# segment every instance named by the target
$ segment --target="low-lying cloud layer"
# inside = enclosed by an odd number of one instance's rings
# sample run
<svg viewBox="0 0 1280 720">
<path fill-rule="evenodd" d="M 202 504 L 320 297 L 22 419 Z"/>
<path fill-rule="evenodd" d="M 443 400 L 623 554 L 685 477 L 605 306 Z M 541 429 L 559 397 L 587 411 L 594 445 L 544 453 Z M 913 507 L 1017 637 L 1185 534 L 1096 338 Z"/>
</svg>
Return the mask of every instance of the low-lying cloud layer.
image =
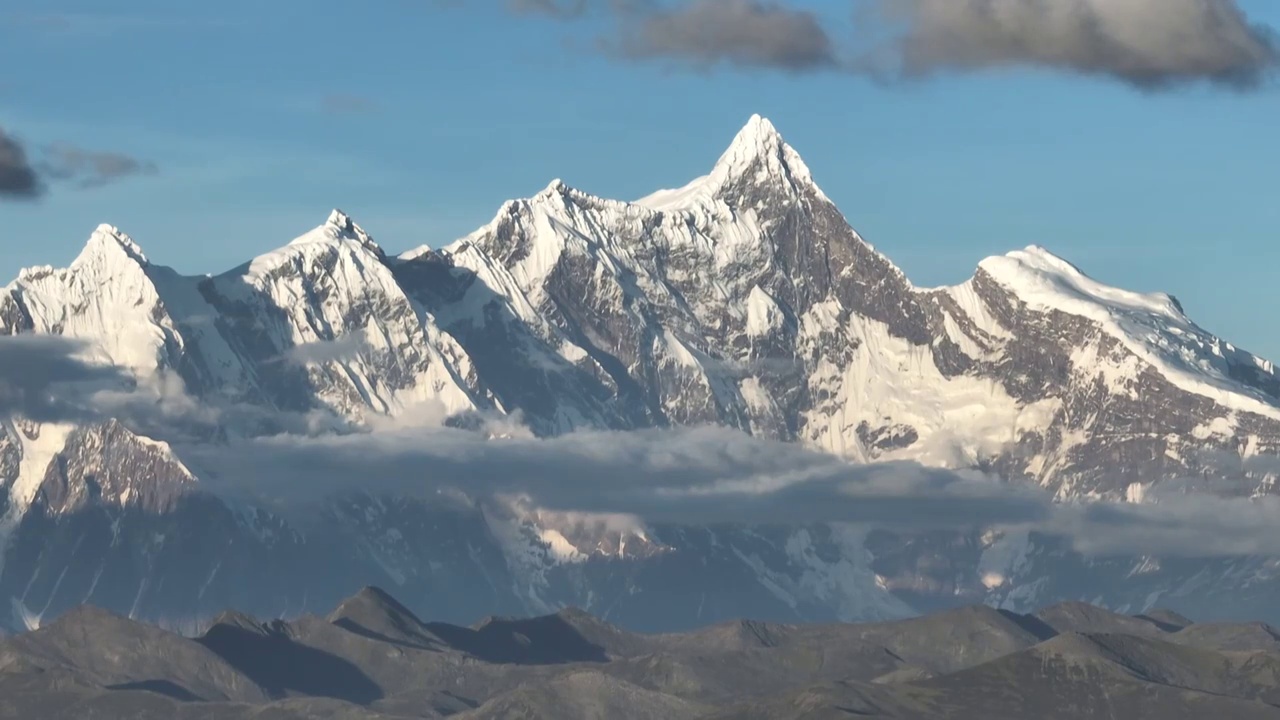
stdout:
<svg viewBox="0 0 1280 720">
<path fill-rule="evenodd" d="M 552 438 L 536 438 L 513 417 L 449 417 L 441 404 L 427 402 L 394 418 L 376 418 L 358 431 L 329 412 L 281 413 L 242 403 L 210 403 L 189 395 L 178 376 L 161 374 L 140 378 L 125 370 L 92 362 L 90 346 L 55 335 L 0 336 L 0 416 L 18 414 L 42 422 L 96 422 L 115 417 L 145 435 L 168 441 L 210 491 L 295 512 L 331 495 L 353 491 L 431 497 L 444 493 L 505 499 L 536 511 L 588 517 L 638 518 L 638 523 L 686 525 L 733 524 L 763 525 L 851 524 L 902 531 L 1005 529 L 1063 537 L 1087 555 L 1182 557 L 1280 556 L 1280 498 L 1218 498 L 1207 492 L 1186 492 L 1176 478 L 1148 490 L 1143 504 L 1088 502 L 1061 504 L 1036 487 L 1007 482 L 975 471 L 954 471 L 901 462 L 859 465 L 794 444 L 752 437 L 735 430 L 717 427 L 579 432 Z M 1227 472 L 1273 474 L 1280 468 L 1276 457 L 1205 456 Z M 359 349 L 356 343 L 317 343 L 286 359 L 291 362 L 331 362 Z M 229 441 L 208 442 L 218 428 L 234 428 Z"/>
<path fill-rule="evenodd" d="M 246 441 L 230 447 L 194 445 L 178 449 L 213 491 L 271 505 L 284 511 L 335 493 L 355 491 L 424 497 L 460 492 L 474 498 L 501 497 L 541 511 L 596 517 L 633 517 L 650 524 L 702 525 L 727 524 L 788 525 L 843 523 L 901 531 L 1001 529 L 1065 537 L 1077 551 L 1093 556 L 1210 558 L 1280 554 L 1280 499 L 1215 498 L 1211 496 L 1150 493 L 1158 502 L 1142 504 L 1099 503 L 1059 504 L 1037 488 L 1007 483 L 979 473 L 928 468 L 912 463 L 857 465 L 795 445 L 754 438 L 726 428 L 577 433 L 548 439 L 520 436 L 491 440 L 491 434 L 439 427 L 388 428 L 379 432 L 339 436 L 279 436 Z"/>
<path fill-rule="evenodd" d="M 95 390 L 105 384 L 124 383 L 130 378 L 118 368 L 94 363 L 83 356 L 88 347 L 85 343 L 53 335 L 20 335 L 16 336 L 0 336 L 0 415 L 18 414 L 38 422 L 79 421 L 96 417 L 89 400 Z"/>
<path fill-rule="evenodd" d="M 1051 521 L 1035 528 L 1038 532 L 1070 538 L 1075 549 L 1086 555 L 1133 557 L 1200 558 L 1260 556 L 1280 557 L 1280 497 L 1220 498 L 1205 494 L 1190 495 L 1167 493 L 1155 501 L 1138 504 L 1096 502 L 1055 508 Z"/>
<path fill-rule="evenodd" d="M 545 440 L 527 436 L 491 439 L 490 434 L 442 427 L 335 436 L 279 436 L 248 441 L 231 449 L 207 446 L 184 447 L 181 455 L 205 470 L 218 491 L 249 494 L 277 505 L 353 489 L 425 495 L 456 489 L 475 496 L 523 497 L 538 508 L 554 511 L 637 516 L 654 523 L 697 524 L 711 523 L 788 524 L 843 522 L 889 525 L 900 529 L 977 527 L 989 524 L 1038 522 L 1046 517 L 1039 494 L 980 476 L 926 468 L 911 464 L 855 465 L 790 444 L 761 440 L 727 428 L 577 433 Z"/>
<path fill-rule="evenodd" d="M 221 427 L 234 427 L 248 433 L 272 433 L 319 434 L 352 430 L 349 423 L 326 411 L 300 412 L 282 411 L 226 399 L 201 399 L 190 394 L 179 374 L 168 372 L 139 375 L 123 367 L 108 364 L 95 357 L 93 345 L 84 341 L 55 335 L 25 333 L 16 335 L 0 335 L 0 418 L 15 414 L 38 422 L 61 423 L 93 423 L 115 418 L 143 435 L 170 440 L 216 437 Z M 330 360 L 347 351 L 344 344 L 318 344 Z M 287 355 L 280 361 L 297 362 Z"/>
<path fill-rule="evenodd" d="M 815 12 L 770 0 L 510 0 L 510 9 L 571 21 L 600 13 L 612 16 L 616 30 L 600 40 L 600 46 L 619 58 L 663 61 L 700 68 L 723 64 L 744 67 L 769 67 L 792 71 L 838 70 L 883 79 L 910 79 L 948 72 L 974 72 L 1006 68 L 1031 67 L 1109 78 L 1145 89 L 1162 89 L 1198 80 L 1238 88 L 1254 87 L 1280 65 L 1280 46 L 1272 29 L 1252 23 L 1235 0 L 854 0 L 855 35 L 843 49 Z"/>
</svg>

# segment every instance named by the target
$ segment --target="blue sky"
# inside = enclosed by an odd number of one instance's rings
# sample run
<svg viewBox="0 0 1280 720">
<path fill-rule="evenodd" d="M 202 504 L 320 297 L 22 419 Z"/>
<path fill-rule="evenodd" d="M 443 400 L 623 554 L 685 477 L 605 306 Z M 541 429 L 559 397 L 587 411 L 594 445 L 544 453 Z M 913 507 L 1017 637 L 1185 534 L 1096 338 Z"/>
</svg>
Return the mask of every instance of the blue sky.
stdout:
<svg viewBox="0 0 1280 720">
<path fill-rule="evenodd" d="M 1280 84 L 1272 81 L 1248 93 L 1196 84 L 1157 93 L 1108 78 L 1020 68 L 939 75 L 911 82 L 879 83 L 841 72 L 801 73 L 766 69 L 696 68 L 607 56 L 591 44 L 608 20 L 592 16 L 573 23 L 509 12 L 499 0 L 446 3 L 429 0 L 235 0 L 206 4 L 151 0 L 7 0 L 0 12 L 0 126 L 31 148 L 59 143 L 146 160 L 158 169 L 89 189 L 58 182 L 38 201 L 0 203 L 0 277 L 12 277 L 22 265 L 67 263 L 98 223 L 109 222 L 132 234 L 154 261 L 190 272 L 219 272 L 300 235 L 340 206 L 394 253 L 420 244 L 442 245 L 488 221 L 504 199 L 533 195 L 554 177 L 598 195 L 631 199 L 702 175 L 752 112 L 768 116 L 809 163 L 818 181 L 859 231 L 923 286 L 962 282 L 982 258 L 1034 243 L 1044 245 L 1104 281 L 1138 290 L 1173 292 L 1201 325 L 1242 346 L 1280 360 L 1275 277 L 1280 264 Z M 809 2 L 839 37 L 852 27 L 846 2 Z M 1280 28 L 1280 2 L 1241 0 L 1253 21 Z"/>
</svg>

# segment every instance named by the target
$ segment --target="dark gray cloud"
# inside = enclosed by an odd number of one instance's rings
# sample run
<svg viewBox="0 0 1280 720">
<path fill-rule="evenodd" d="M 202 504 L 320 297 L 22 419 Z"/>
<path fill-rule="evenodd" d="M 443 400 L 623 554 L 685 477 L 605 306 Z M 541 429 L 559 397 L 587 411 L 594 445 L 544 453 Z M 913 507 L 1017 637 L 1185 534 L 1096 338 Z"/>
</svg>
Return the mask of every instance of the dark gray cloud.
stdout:
<svg viewBox="0 0 1280 720">
<path fill-rule="evenodd" d="M 1241 88 L 1255 87 L 1280 65 L 1280 50 L 1274 29 L 1252 23 L 1235 0 L 854 0 L 856 35 L 849 48 L 839 48 L 817 14 L 784 3 L 760 0 L 508 0 L 511 10 L 566 20 L 581 18 L 595 11 L 610 11 L 617 24 L 616 34 L 602 39 L 599 45 L 618 58 L 667 61 L 699 69 L 721 64 L 743 67 L 771 67 L 800 72 L 839 68 L 850 73 L 895 81 L 949 72 L 975 72 L 1021 67 L 1034 67 L 1113 79 L 1144 89 L 1162 89 L 1200 81 Z"/>
<path fill-rule="evenodd" d="M 606 42 L 605 47 L 625 57 L 640 59 L 664 59 L 703 68 L 723 64 L 754 68 L 776 68 L 791 71 L 804 71 L 834 67 L 837 63 L 833 42 L 814 13 L 759 0 L 692 0 L 671 9 L 657 9 L 627 16 L 617 41 Z"/>
<path fill-rule="evenodd" d="M 158 170 L 154 163 L 119 153 L 87 150 L 67 143 L 56 143 L 44 149 L 39 167 L 42 174 L 51 179 L 71 182 L 82 188 L 99 187 L 130 176 L 155 174 Z"/>
<path fill-rule="evenodd" d="M 4 129 L 0 127 L 0 198 L 32 199 L 42 194 L 43 186 L 37 173 L 30 161 L 24 146 L 15 138 L 6 133 Z"/>
<path fill-rule="evenodd" d="M 608 11 L 616 22 L 616 32 L 599 40 L 599 47 L 612 56 L 625 59 L 666 61 L 683 66 L 704 69 L 723 64 L 745 68 L 773 68 L 791 71 L 806 71 L 833 67 L 837 64 L 834 44 L 814 13 L 769 0 L 691 0 L 673 3 L 645 0 L 509 0 L 508 7 L 515 12 L 541 15 L 564 20 L 581 18 L 595 11 Z"/>
<path fill-rule="evenodd" d="M 18 414 L 39 422 L 76 422 L 97 419 L 99 415 L 91 405 L 90 399 L 94 391 L 108 384 L 128 383 L 130 378 L 119 369 L 94 363 L 83 357 L 89 346 L 82 342 L 53 335 L 0 336 L 0 415 Z"/>
<path fill-rule="evenodd" d="M 864 21 L 876 18 L 897 33 L 892 41 L 882 45 L 868 67 L 911 78 L 946 71 L 976 71 L 1020 66 L 1039 67 L 1117 79 L 1142 88 L 1157 89 L 1193 81 L 1206 81 L 1241 87 L 1254 86 L 1276 67 L 1280 57 L 1272 30 L 1252 24 L 1235 0 L 872 0 L 862 3 Z"/>
</svg>

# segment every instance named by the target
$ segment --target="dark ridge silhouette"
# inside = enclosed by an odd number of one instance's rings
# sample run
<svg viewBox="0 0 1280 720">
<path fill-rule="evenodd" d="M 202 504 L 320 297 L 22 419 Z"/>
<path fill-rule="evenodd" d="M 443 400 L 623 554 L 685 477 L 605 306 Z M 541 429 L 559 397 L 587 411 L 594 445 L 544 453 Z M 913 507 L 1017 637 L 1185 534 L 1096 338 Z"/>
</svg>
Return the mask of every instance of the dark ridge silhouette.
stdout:
<svg viewBox="0 0 1280 720">
<path fill-rule="evenodd" d="M 252 617 L 243 613 L 235 611 L 223 611 L 210 623 L 209 628 L 220 626 L 240 629 L 252 633 L 265 635 L 268 631 L 263 623 Z"/>
<path fill-rule="evenodd" d="M 1178 613 L 1171 610 L 1161 609 L 1156 609 L 1147 613 L 1136 615 L 1135 617 L 1151 622 L 1165 632 L 1177 632 L 1193 625 L 1193 621 Z"/>
<path fill-rule="evenodd" d="M 216 624 L 196 641 L 215 653 L 274 696 L 279 698 L 297 695 L 339 699 L 357 704 L 369 704 L 384 697 L 381 688 L 354 664 L 325 652 L 293 642 L 285 633 L 282 624 L 274 623 L 261 628 L 261 633 L 239 625 Z"/>
<path fill-rule="evenodd" d="M 490 663 L 547 665 L 571 663 L 603 663 L 609 660 L 608 654 L 604 648 L 591 642 L 574 625 L 561 615 L 557 614 L 522 620 L 491 618 L 483 621 L 472 629 L 444 624 L 427 624 L 428 629 L 451 647 Z"/>
<path fill-rule="evenodd" d="M 441 642 L 414 613 L 380 588 L 370 586 L 363 589 L 351 598 L 345 601 L 328 617 L 328 621 L 343 629 L 367 638 L 400 646 L 426 650 L 437 650 Z"/>
<path fill-rule="evenodd" d="M 1051 639 L 1059 634 L 1057 630 L 1035 615 L 1025 615 L 1002 609 L 997 611 L 1020 628 L 1042 641 Z"/>
<path fill-rule="evenodd" d="M 428 645 L 395 638 L 369 629 L 347 618 L 340 618 L 332 622 L 332 624 L 347 631 L 365 638 L 402 647 L 430 651 L 437 651 L 437 649 Z"/>
<path fill-rule="evenodd" d="M 105 686 L 107 690 L 126 691 L 133 690 L 150 692 L 183 702 L 195 702 L 205 700 L 190 691 L 172 682 L 164 680 L 147 680 Z"/>
</svg>

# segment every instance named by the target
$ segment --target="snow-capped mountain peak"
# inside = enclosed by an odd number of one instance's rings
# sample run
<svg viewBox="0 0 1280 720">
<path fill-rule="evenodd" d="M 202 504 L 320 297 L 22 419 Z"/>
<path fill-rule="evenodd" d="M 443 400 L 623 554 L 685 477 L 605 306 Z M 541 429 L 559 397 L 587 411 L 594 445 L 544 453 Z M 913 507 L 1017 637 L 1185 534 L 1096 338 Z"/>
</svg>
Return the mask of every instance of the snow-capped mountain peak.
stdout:
<svg viewBox="0 0 1280 720">
<path fill-rule="evenodd" d="M 753 190 L 763 187 L 793 195 L 803 189 L 809 190 L 822 199 L 827 199 L 814 182 L 811 171 L 799 154 L 785 141 L 771 121 L 757 114 L 752 116 L 716 162 L 711 172 L 678 189 L 661 190 L 637 201 L 640 205 L 662 211 L 681 211 L 723 202 L 735 207 L 744 195 L 757 195 Z"/>
<path fill-rule="evenodd" d="M 129 236 L 114 226 L 103 224 L 95 229 L 79 255 L 71 265 L 71 269 L 81 269 L 92 265 L 113 264 L 123 262 L 145 266 L 150 263 L 139 245 Z"/>
<path fill-rule="evenodd" d="M 534 196 L 526 200 L 510 200 L 503 206 L 493 222 L 519 215 L 525 208 L 544 213 L 571 213 L 601 211 L 610 213 L 633 214 L 636 209 L 627 203 L 598 196 L 567 184 L 561 178 L 556 178 Z"/>
<path fill-rule="evenodd" d="M 353 243 L 381 258 L 387 257 L 381 247 L 374 241 L 373 237 L 357 224 L 349 215 L 338 209 L 334 209 L 324 224 L 290 242 L 290 246 L 313 244 Z"/>
<path fill-rule="evenodd" d="M 90 341 L 100 360 L 146 373 L 152 371 L 170 343 L 176 348 L 179 344 L 172 336 L 166 311 L 151 275 L 154 269 L 136 242 L 115 227 L 103 224 L 93 232 L 80 254 L 67 268 L 40 267 L 23 270 L 16 281 L 7 287 L 8 297 L 0 301 L 0 327 L 6 332 L 53 332 Z"/>
<path fill-rule="evenodd" d="M 557 197 L 573 192 L 573 189 L 569 186 L 560 178 L 555 178 L 541 191 L 535 197 L 535 199 Z"/>
<path fill-rule="evenodd" d="M 772 123 L 759 115 L 753 115 L 735 137 L 730 145 L 717 162 L 712 173 L 712 177 L 726 181 L 743 176 L 750 171 L 766 172 L 771 175 L 781 172 L 794 182 L 813 181 L 809 169 L 796 151 L 788 145 Z"/>
</svg>

